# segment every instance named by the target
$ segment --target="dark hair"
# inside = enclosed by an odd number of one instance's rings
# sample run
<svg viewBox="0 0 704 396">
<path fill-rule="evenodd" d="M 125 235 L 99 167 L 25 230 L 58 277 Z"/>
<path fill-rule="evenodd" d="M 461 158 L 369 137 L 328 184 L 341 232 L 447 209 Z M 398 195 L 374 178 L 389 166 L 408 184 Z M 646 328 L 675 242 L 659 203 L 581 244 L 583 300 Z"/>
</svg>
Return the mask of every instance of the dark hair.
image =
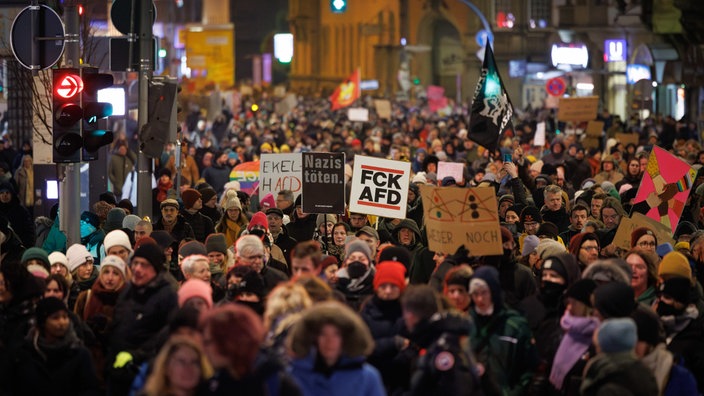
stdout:
<svg viewBox="0 0 704 396">
<path fill-rule="evenodd" d="M 570 218 L 574 212 L 579 211 L 586 211 L 588 215 L 590 211 L 585 205 L 584 205 L 580 203 L 573 206 L 570 212 Z"/>
<path fill-rule="evenodd" d="M 69 285 L 67 280 L 62 275 L 58 274 L 50 274 L 45 280 L 45 289 L 49 285 L 51 281 L 56 281 L 57 284 L 60 290 L 63 294 L 63 300 L 69 295 Z"/>
<path fill-rule="evenodd" d="M 302 259 L 310 257 L 315 267 L 318 267 L 322 262 L 322 253 L 320 245 L 317 241 L 310 240 L 297 243 L 291 251 L 290 256 L 291 259 L 295 258 Z"/>
<path fill-rule="evenodd" d="M 623 256 L 625 261 L 630 255 L 636 255 L 640 257 L 645 263 L 647 268 L 647 287 L 654 286 L 658 282 L 657 270 L 659 260 L 658 256 L 654 253 L 649 252 L 638 249 L 632 249 Z"/>
<path fill-rule="evenodd" d="M 411 285 L 405 290 L 403 295 L 401 298 L 401 304 L 404 311 L 408 311 L 418 316 L 421 320 L 428 319 L 440 310 L 440 301 L 437 293 L 430 285 Z"/>
</svg>

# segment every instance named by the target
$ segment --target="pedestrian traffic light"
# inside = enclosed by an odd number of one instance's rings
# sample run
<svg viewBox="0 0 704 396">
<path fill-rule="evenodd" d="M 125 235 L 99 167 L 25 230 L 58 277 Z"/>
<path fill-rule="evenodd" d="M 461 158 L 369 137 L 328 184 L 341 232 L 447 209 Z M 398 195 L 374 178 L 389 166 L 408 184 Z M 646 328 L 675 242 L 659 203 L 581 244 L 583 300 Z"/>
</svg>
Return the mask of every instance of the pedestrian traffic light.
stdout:
<svg viewBox="0 0 704 396">
<path fill-rule="evenodd" d="M 141 151 L 148 157 L 153 158 L 157 158 L 162 154 L 165 144 L 170 141 L 176 141 L 177 134 L 180 130 L 177 119 L 177 114 L 180 110 L 177 100 L 177 96 L 181 89 L 174 77 L 155 77 L 149 82 L 148 95 L 148 121 L 142 128 L 139 134 Z"/>
<path fill-rule="evenodd" d="M 53 163 L 73 163 L 80 162 L 80 150 L 82 146 L 81 130 L 83 114 L 81 103 L 81 94 L 84 88 L 79 69 L 66 68 L 53 70 L 53 120 L 52 124 L 53 130 Z"/>
<path fill-rule="evenodd" d="M 347 9 L 347 5 L 348 1 L 346 0 L 330 0 L 330 4 L 331 10 L 334 13 L 344 13 Z"/>
<path fill-rule="evenodd" d="M 82 135 L 83 141 L 83 146 L 82 161 L 88 161 L 97 160 L 99 148 L 112 143 L 114 137 L 112 132 L 100 127 L 99 121 L 112 115 L 113 109 L 110 103 L 102 102 L 98 102 L 98 91 L 113 86 L 113 76 L 105 73 L 99 73 L 97 68 L 86 67 L 81 69 L 81 76 L 84 86 L 82 94 L 81 106 L 83 110 Z"/>
</svg>

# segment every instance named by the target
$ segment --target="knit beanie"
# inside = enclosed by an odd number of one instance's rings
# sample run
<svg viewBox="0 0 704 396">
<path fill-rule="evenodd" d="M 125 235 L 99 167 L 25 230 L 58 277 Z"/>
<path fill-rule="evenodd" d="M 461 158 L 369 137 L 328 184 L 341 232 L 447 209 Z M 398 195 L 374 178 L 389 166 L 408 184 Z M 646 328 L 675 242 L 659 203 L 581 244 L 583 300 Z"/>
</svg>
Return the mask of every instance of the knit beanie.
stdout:
<svg viewBox="0 0 704 396">
<path fill-rule="evenodd" d="M 104 227 L 105 232 L 108 233 L 114 230 L 121 229 L 123 221 L 126 216 L 126 212 L 121 208 L 112 208 L 107 214 L 106 221 Z"/>
<path fill-rule="evenodd" d="M 178 201 L 172 198 L 168 198 L 161 202 L 160 207 L 160 209 L 162 209 L 166 207 L 172 207 L 176 209 L 177 210 L 179 210 L 179 205 Z"/>
<path fill-rule="evenodd" d="M 630 285 L 621 282 L 613 281 L 598 286 L 594 291 L 594 306 L 601 314 L 605 318 L 614 318 L 630 316 L 635 307 L 635 298 L 633 290 Z"/>
<path fill-rule="evenodd" d="M 554 223 L 550 222 L 545 222 L 540 225 L 536 234 L 539 238 L 544 237 L 556 240 L 559 233 L 559 229 Z"/>
<path fill-rule="evenodd" d="M 226 210 L 236 208 L 242 210 L 242 208 L 240 200 L 236 197 L 233 197 L 228 199 L 225 203 L 224 208 Z"/>
<path fill-rule="evenodd" d="M 393 245 L 383 248 L 379 254 L 379 262 L 390 261 L 394 261 L 399 262 L 404 265 L 407 269 L 410 268 L 412 258 L 408 249 L 398 246 Z"/>
<path fill-rule="evenodd" d="M 259 211 L 259 212 L 254 213 L 247 227 L 247 230 L 252 230 L 255 226 L 259 226 L 265 228 L 263 229 L 268 230 L 268 221 L 264 212 Z"/>
<path fill-rule="evenodd" d="M 533 206 L 527 206 L 520 212 L 520 221 L 523 225 L 527 222 L 533 222 L 542 223 L 542 217 L 539 209 Z"/>
<path fill-rule="evenodd" d="M 591 296 L 597 286 L 597 284 L 594 280 L 590 279 L 580 279 L 573 284 L 568 288 L 566 292 L 566 296 L 574 299 L 584 304 L 589 307 L 592 307 Z"/>
<path fill-rule="evenodd" d="M 552 239 L 541 239 L 537 247 L 537 251 L 541 259 L 544 259 L 550 256 L 553 256 L 566 251 L 564 246 L 560 243 Z"/>
<path fill-rule="evenodd" d="M 211 199 L 217 195 L 216 191 L 211 187 L 200 188 L 199 191 L 204 204 L 211 200 Z"/>
<path fill-rule="evenodd" d="M 533 235 L 527 235 L 523 240 L 523 244 L 522 255 L 523 257 L 527 256 L 536 250 L 540 241 L 540 240 L 537 236 Z"/>
<path fill-rule="evenodd" d="M 123 280 L 126 279 L 126 264 L 124 260 L 118 256 L 114 255 L 109 255 L 103 258 L 101 262 L 100 269 L 101 270 L 106 267 L 111 266 L 115 268 L 122 274 Z"/>
<path fill-rule="evenodd" d="M 693 282 L 692 269 L 686 256 L 681 253 L 676 251 L 673 251 L 666 254 L 663 258 L 658 268 L 658 276 L 661 277 L 677 276 L 686 278 Z"/>
<path fill-rule="evenodd" d="M 75 270 L 81 265 L 88 261 L 93 261 L 94 259 L 91 254 L 84 245 L 78 244 L 74 244 L 68 248 L 66 255 L 68 262 L 67 266 L 70 274 Z"/>
<path fill-rule="evenodd" d="M 48 260 L 50 264 L 51 265 L 56 264 L 60 264 L 68 268 L 68 260 L 66 256 L 66 255 L 61 252 L 56 251 L 48 255 Z"/>
<path fill-rule="evenodd" d="M 132 231 L 134 231 L 135 228 L 138 223 L 142 220 L 139 216 L 132 214 L 125 216 L 124 220 L 123 218 L 122 228 L 126 228 Z"/>
<path fill-rule="evenodd" d="M 316 229 L 317 229 L 325 222 L 329 222 L 333 224 L 337 223 L 337 219 L 335 215 L 333 214 L 318 214 L 316 217 Z"/>
<path fill-rule="evenodd" d="M 655 240 L 655 244 L 657 247 L 657 237 L 653 232 L 653 231 L 646 227 L 641 227 L 634 229 L 631 233 L 631 248 L 635 247 L 638 241 L 642 236 L 647 235 L 652 235 Z"/>
<path fill-rule="evenodd" d="M 382 285 L 388 283 L 395 285 L 402 291 L 405 289 L 406 285 L 405 277 L 406 271 L 406 267 L 401 263 L 394 261 L 385 261 L 377 265 L 373 283 L 374 290 L 376 290 Z"/>
<path fill-rule="evenodd" d="M 473 270 L 467 265 L 461 265 L 453 268 L 449 271 L 445 277 L 444 282 L 445 286 L 457 285 L 462 287 L 467 290 L 469 290 L 469 285 L 473 274 Z"/>
<path fill-rule="evenodd" d="M 200 255 L 207 256 L 207 250 L 204 244 L 198 241 L 194 240 L 186 243 L 181 246 L 178 251 L 178 255 L 185 258 L 191 255 L 197 254 Z"/>
<path fill-rule="evenodd" d="M 65 303 L 61 300 L 55 297 L 48 297 L 39 300 L 36 304 L 35 308 L 35 312 L 37 328 L 41 329 L 42 331 L 47 319 L 52 315 L 57 312 L 64 311 L 69 312 L 68 308 Z"/>
<path fill-rule="evenodd" d="M 39 260 L 48 272 L 50 270 L 51 265 L 50 262 L 49 257 L 45 250 L 37 247 L 31 247 L 24 252 L 21 258 L 22 264 L 26 264 L 29 260 Z"/>
<path fill-rule="evenodd" d="M 185 190 L 181 193 L 181 197 L 184 204 L 185 209 L 190 209 L 194 206 L 198 199 L 201 199 L 202 197 L 201 193 L 196 190 L 191 188 Z"/>
<path fill-rule="evenodd" d="M 663 324 L 659 317 L 650 307 L 640 306 L 632 313 L 632 318 L 636 324 L 637 330 L 638 341 L 642 341 L 652 346 L 655 346 L 664 341 L 665 332 Z"/>
<path fill-rule="evenodd" d="M 184 282 L 178 290 L 178 303 L 179 307 L 183 307 L 188 300 L 195 297 L 203 299 L 206 303 L 209 309 L 213 307 L 212 290 L 211 285 L 200 279 L 193 278 Z"/>
<path fill-rule="evenodd" d="M 499 198 L 498 205 L 500 206 L 502 202 L 507 201 L 514 203 L 515 201 L 514 196 L 511 194 L 504 194 Z"/>
<path fill-rule="evenodd" d="M 153 244 L 144 244 L 137 248 L 134 252 L 132 259 L 139 257 L 144 259 L 150 263 L 155 269 L 157 273 L 165 270 L 165 257 L 162 248 L 157 245 Z"/>
<path fill-rule="evenodd" d="M 227 248 L 225 235 L 221 233 L 214 233 L 209 235 L 206 239 L 205 244 L 206 249 L 208 253 L 213 252 L 219 252 L 227 256 Z"/>
<path fill-rule="evenodd" d="M 618 318 L 605 320 L 600 326 L 597 331 L 597 342 L 602 352 L 607 353 L 618 353 L 632 351 L 635 347 L 638 340 L 636 323 L 629 317 L 625 318 Z"/>
<path fill-rule="evenodd" d="M 135 250 L 141 246 L 145 244 L 153 244 L 159 246 L 161 246 L 155 239 L 150 236 L 144 236 L 137 240 L 134 247 Z M 163 249 L 167 249 L 164 246 Z"/>
<path fill-rule="evenodd" d="M 666 280 L 659 286 L 658 291 L 659 294 L 664 294 L 669 296 L 676 301 L 681 303 L 687 305 L 692 301 L 691 294 L 691 284 L 689 278 L 675 276 Z"/>
<path fill-rule="evenodd" d="M 276 207 L 276 205 L 274 197 L 272 193 L 267 193 L 260 201 L 260 207 L 264 210 L 268 209 L 269 208 Z"/>
<path fill-rule="evenodd" d="M 122 230 L 115 230 L 108 232 L 104 239 L 103 244 L 106 252 L 114 246 L 121 246 L 127 249 L 131 254 L 133 251 L 128 235 Z"/>
<path fill-rule="evenodd" d="M 83 211 L 81 215 L 81 220 L 91 225 L 97 229 L 100 225 L 100 219 L 97 214 L 94 213 L 89 211 Z"/>
<path fill-rule="evenodd" d="M 170 233 L 164 230 L 157 230 L 150 233 L 149 237 L 153 239 L 157 245 L 164 249 L 165 249 L 172 245 L 175 241 L 175 240 Z"/>
<path fill-rule="evenodd" d="M 374 260 L 371 256 L 371 252 L 370 248 L 368 244 L 361 240 L 357 239 L 347 243 L 345 250 L 345 257 L 349 257 L 352 253 L 359 252 L 365 255 L 370 263 Z"/>
<path fill-rule="evenodd" d="M 567 270 L 564 264 L 555 256 L 549 256 L 544 259 L 542 266 L 542 270 L 552 270 L 556 272 L 567 282 L 568 276 Z"/>
</svg>

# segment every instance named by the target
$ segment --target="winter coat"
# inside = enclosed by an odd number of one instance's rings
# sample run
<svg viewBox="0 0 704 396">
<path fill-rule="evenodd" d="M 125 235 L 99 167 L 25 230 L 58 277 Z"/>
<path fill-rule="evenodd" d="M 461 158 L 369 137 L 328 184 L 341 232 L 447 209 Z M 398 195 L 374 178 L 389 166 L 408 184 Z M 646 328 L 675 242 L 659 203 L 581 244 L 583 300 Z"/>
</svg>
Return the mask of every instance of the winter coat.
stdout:
<svg viewBox="0 0 704 396">
<path fill-rule="evenodd" d="M 202 173 L 202 178 L 215 190 L 218 195 L 222 194 L 224 187 L 224 185 L 230 181 L 231 168 L 228 165 L 220 166 L 219 167 L 217 163 L 213 163 L 213 165 L 204 169 Z"/>
<path fill-rule="evenodd" d="M 291 262 L 290 253 L 297 243 L 295 239 L 288 235 L 288 232 L 285 226 L 282 226 L 282 231 L 278 234 L 274 240 L 274 245 L 278 246 L 284 256 L 287 265 L 290 272 Z"/>
<path fill-rule="evenodd" d="M 199 212 L 196 212 L 192 214 L 186 210 L 182 210 L 180 213 L 188 224 L 190 225 L 193 231 L 196 240 L 204 244 L 207 236 L 215 232 L 213 223 L 211 219 L 204 215 Z"/>
<path fill-rule="evenodd" d="M 400 350 L 403 344 L 399 342 L 400 337 L 399 335 L 403 328 L 402 313 L 401 305 L 399 300 L 385 301 L 373 295 L 363 304 L 360 314 L 362 318 L 369 328 L 371 334 L 374 339 L 374 350 L 368 359 L 369 363 L 378 369 L 388 390 L 392 389 L 396 386 L 398 372 L 393 365 L 393 360 Z"/>
<path fill-rule="evenodd" d="M 683 314 L 673 319 L 670 317 L 661 317 L 665 326 L 667 336 L 666 341 L 668 350 L 678 359 L 683 359 L 684 366 L 690 370 L 695 377 L 699 379 L 698 386 L 700 393 L 704 393 L 704 318 L 699 313 L 694 304 L 690 304 Z"/>
<path fill-rule="evenodd" d="M 58 215 L 46 237 L 46 238 L 40 247 L 48 253 L 56 252 L 60 252 L 65 253 L 67 240 L 65 234 L 60 231 Z"/>
<path fill-rule="evenodd" d="M 183 216 L 179 214 L 177 218 L 176 222 L 170 232 L 171 235 L 175 241 L 173 245 L 174 249 L 174 253 L 178 251 L 178 244 L 183 240 L 187 238 L 195 239 L 194 231 L 190 224 L 187 222 Z M 157 222 L 153 224 L 153 230 L 165 230 L 161 217 Z"/>
<path fill-rule="evenodd" d="M 4 214 L 7 218 L 11 227 L 18 236 L 25 247 L 30 247 L 34 246 L 35 240 L 35 226 L 33 220 L 33 218 L 25 207 L 21 205 L 15 189 L 8 183 L 2 183 L 2 187 L 9 188 L 11 195 L 11 200 L 7 203 L 0 203 L 0 213 Z"/>
<path fill-rule="evenodd" d="M 628 396 L 652 396 L 658 394 L 658 386 L 653 375 L 641 362 L 637 360 L 632 352 L 623 352 L 625 353 L 599 354 L 592 359 L 587 365 L 580 391 L 583 396 L 611 395 Z"/>
<path fill-rule="evenodd" d="M 335 285 L 335 289 L 343 294 L 346 302 L 353 310 L 358 311 L 362 303 L 366 298 L 374 293 L 373 282 L 375 271 L 373 267 L 369 267 L 367 271 L 362 277 L 354 279 L 350 278 L 346 267 L 337 271 L 338 281 Z"/>
<path fill-rule="evenodd" d="M 548 210 L 547 208 L 543 208 L 541 211 L 543 222 L 551 222 L 556 225 L 558 229 L 558 233 L 561 233 L 567 230 L 570 225 L 569 216 L 564 207 L 556 211 Z M 565 242 L 569 245 L 569 240 Z"/>
<path fill-rule="evenodd" d="M 294 359 L 291 363 L 291 373 L 300 387 L 303 395 L 308 396 L 328 395 L 333 396 L 381 396 L 386 394 L 379 372 L 369 363 L 365 363 L 363 357 L 352 358 L 344 357 L 332 368 L 328 370 L 321 361 L 320 363 L 316 350 L 312 350 L 307 357 Z"/>
<path fill-rule="evenodd" d="M 108 174 L 110 182 L 114 188 L 112 190 L 116 196 L 121 197 L 122 195 L 122 188 L 128 176 L 132 170 L 135 164 L 135 158 L 134 153 L 128 152 L 128 154 L 124 156 L 114 153 L 110 157 L 110 161 L 108 167 Z"/>
<path fill-rule="evenodd" d="M 312 239 L 315 232 L 316 224 L 316 215 L 309 215 L 304 218 L 298 218 L 295 213 L 292 221 L 285 226 L 288 232 L 289 236 L 299 242 L 307 241 Z"/>
<path fill-rule="evenodd" d="M 170 170 L 172 176 L 172 180 L 176 180 L 177 175 L 181 175 L 185 177 L 192 185 L 196 185 L 200 177 L 199 172 L 198 166 L 193 157 L 189 156 L 184 156 L 182 155 L 180 163 L 181 168 L 177 171 L 175 167 L 175 159 L 174 155 L 171 155 L 165 167 Z"/>
<path fill-rule="evenodd" d="M 12 395 L 56 395 L 63 396 L 84 395 L 100 395 L 95 369 L 89 352 L 80 342 L 71 327 L 68 334 L 62 339 L 53 344 L 48 344 L 36 329 L 31 330 L 23 346 L 14 357 L 10 379 Z"/>
<path fill-rule="evenodd" d="M 35 219 L 36 236 L 35 247 L 41 248 L 43 245 L 49 234 L 54 222 L 47 217 L 40 216 Z"/>
<path fill-rule="evenodd" d="M 93 265 L 93 269 L 88 279 L 79 281 L 78 279 L 74 278 L 69 288 L 69 292 L 68 305 L 69 309 L 73 311 L 76 305 L 78 297 L 80 293 L 91 289 L 97 278 L 99 274 L 98 267 L 94 266 Z"/>
</svg>

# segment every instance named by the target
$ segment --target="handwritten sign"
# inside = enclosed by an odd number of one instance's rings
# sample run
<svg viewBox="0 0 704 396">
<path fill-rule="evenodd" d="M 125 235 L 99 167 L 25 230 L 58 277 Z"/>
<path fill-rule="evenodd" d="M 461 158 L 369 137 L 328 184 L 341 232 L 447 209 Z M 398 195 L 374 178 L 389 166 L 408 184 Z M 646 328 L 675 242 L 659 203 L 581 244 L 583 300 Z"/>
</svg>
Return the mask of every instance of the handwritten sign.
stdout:
<svg viewBox="0 0 704 396">
<path fill-rule="evenodd" d="M 453 177 L 456 182 L 459 183 L 463 180 L 464 174 L 464 164 L 452 162 L 440 161 L 438 164 L 437 174 L 437 178 L 440 182 L 443 178 L 448 176 Z"/>
<path fill-rule="evenodd" d="M 349 120 L 352 121 L 363 122 L 367 122 L 369 119 L 369 110 L 365 108 L 349 108 L 347 114 Z"/>
<path fill-rule="evenodd" d="M 408 188 L 410 183 L 410 162 L 397 161 L 365 156 L 355 155 L 349 207 L 351 212 L 369 214 L 392 218 L 406 218 Z"/>
<path fill-rule="evenodd" d="M 271 193 L 276 197 L 279 191 L 286 190 L 291 190 L 294 195 L 294 200 L 301 192 L 302 168 L 302 158 L 300 153 L 287 153 L 283 154 L 262 154 L 260 158 L 260 169 L 259 196 L 264 197 L 267 193 Z"/>
<path fill-rule="evenodd" d="M 633 212 L 630 217 L 623 217 L 620 222 L 612 243 L 617 247 L 627 250 L 631 250 L 631 234 L 634 229 L 641 227 L 646 227 L 653 231 L 659 244 L 670 242 L 674 246 L 675 243 L 672 237 L 672 230 L 641 213 Z"/>
<path fill-rule="evenodd" d="M 558 117 L 559 121 L 577 122 L 594 120 L 597 116 L 599 100 L 599 96 L 590 96 L 586 97 L 572 97 L 566 98 L 562 97 L 559 102 Z"/>
</svg>

